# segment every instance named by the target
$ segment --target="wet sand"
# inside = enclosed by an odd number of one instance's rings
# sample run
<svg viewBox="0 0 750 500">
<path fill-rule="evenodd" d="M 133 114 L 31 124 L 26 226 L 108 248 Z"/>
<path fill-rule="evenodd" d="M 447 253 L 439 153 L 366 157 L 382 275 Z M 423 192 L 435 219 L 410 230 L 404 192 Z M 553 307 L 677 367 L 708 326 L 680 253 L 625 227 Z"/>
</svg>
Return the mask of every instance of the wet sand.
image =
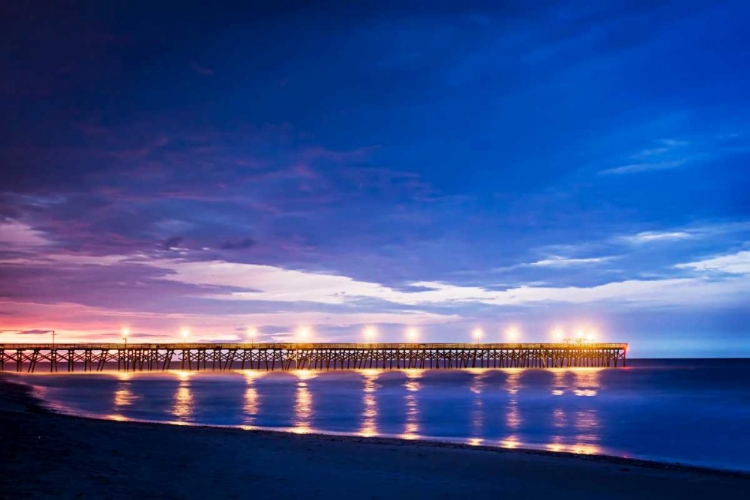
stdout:
<svg viewBox="0 0 750 500">
<path fill-rule="evenodd" d="M 13 383 L 14 376 L 0 376 L 0 498 L 37 499 L 45 498 L 176 499 L 218 498 L 223 499 L 291 499 L 462 498 L 649 499 L 750 498 L 750 475 L 614 458 L 570 455 L 531 451 L 479 448 L 470 446 L 371 438 L 289 434 L 259 431 L 94 420 L 55 414 L 44 409 L 23 386 Z"/>
</svg>

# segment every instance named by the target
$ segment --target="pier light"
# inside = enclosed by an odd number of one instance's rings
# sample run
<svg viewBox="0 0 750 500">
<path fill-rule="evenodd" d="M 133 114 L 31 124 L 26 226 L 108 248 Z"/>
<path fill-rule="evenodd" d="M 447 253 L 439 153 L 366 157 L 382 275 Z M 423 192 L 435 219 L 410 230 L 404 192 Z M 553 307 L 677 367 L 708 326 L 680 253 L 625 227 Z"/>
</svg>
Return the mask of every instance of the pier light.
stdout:
<svg viewBox="0 0 750 500">
<path fill-rule="evenodd" d="M 412 342 L 416 341 L 419 335 L 419 331 L 415 328 L 411 328 L 407 330 L 407 335 L 408 339 Z"/>
<path fill-rule="evenodd" d="M 479 342 L 482 337 L 483 337 L 484 333 L 482 329 L 481 328 L 477 328 L 473 330 L 472 335 L 475 341 L 475 342 Z"/>
<path fill-rule="evenodd" d="M 298 337 L 301 342 L 309 340 L 309 339 L 311 335 L 310 329 L 306 327 L 301 327 L 298 331 Z"/>
<path fill-rule="evenodd" d="M 552 332 L 553 338 L 558 342 L 562 342 L 564 337 L 564 332 L 563 330 L 559 328 L 555 328 Z"/>
<path fill-rule="evenodd" d="M 123 328 L 121 332 L 123 341 L 127 346 L 127 340 L 129 336 L 129 330 L 126 326 L 125 328 Z"/>
<path fill-rule="evenodd" d="M 520 336 L 520 332 L 518 328 L 514 326 L 512 326 L 507 329 L 506 333 L 507 339 L 511 342 L 517 342 Z"/>
<path fill-rule="evenodd" d="M 257 334 L 257 330 L 254 328 L 248 328 L 247 331 L 247 335 L 251 343 L 254 343 Z"/>
<path fill-rule="evenodd" d="M 376 335 L 377 331 L 374 327 L 369 327 L 365 329 L 364 333 L 369 343 L 374 343 L 374 339 Z"/>
<path fill-rule="evenodd" d="M 185 342 L 189 335 L 189 330 L 186 328 L 182 328 L 181 332 L 181 336 L 183 340 L 183 342 Z"/>
<path fill-rule="evenodd" d="M 583 329 L 579 328 L 575 331 L 575 336 L 576 342 L 582 342 L 584 336 L 584 332 Z"/>
</svg>

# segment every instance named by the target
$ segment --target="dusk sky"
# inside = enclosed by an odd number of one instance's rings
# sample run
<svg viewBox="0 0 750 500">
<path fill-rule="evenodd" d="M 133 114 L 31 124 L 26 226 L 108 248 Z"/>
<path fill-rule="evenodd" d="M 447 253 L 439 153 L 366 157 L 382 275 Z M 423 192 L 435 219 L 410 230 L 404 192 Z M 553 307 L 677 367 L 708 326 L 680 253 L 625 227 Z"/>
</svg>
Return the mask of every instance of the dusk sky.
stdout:
<svg viewBox="0 0 750 500">
<path fill-rule="evenodd" d="M 308 326 L 317 341 L 361 341 L 363 327 L 376 326 L 378 341 L 402 341 L 406 327 L 418 327 L 425 341 L 468 341 L 473 328 L 482 327 L 485 341 L 505 341 L 507 328 L 517 327 L 523 341 L 552 341 L 551 329 L 596 331 L 597 340 L 631 342 L 631 356 L 750 356 L 750 5 L 746 2 L 650 2 L 464 2 L 448 8 L 448 2 L 319 2 L 317 8 L 304 8 L 305 2 L 269 2 L 266 8 L 215 9 L 211 3 L 111 2 L 11 2 L 3 6 L 0 45 L 0 343 L 50 341 L 53 328 L 59 341 L 119 341 L 122 326 L 131 328 L 131 342 L 176 341 L 183 326 L 195 341 L 245 341 L 247 327 L 257 327 L 261 341 L 292 340 L 298 327 Z"/>
</svg>

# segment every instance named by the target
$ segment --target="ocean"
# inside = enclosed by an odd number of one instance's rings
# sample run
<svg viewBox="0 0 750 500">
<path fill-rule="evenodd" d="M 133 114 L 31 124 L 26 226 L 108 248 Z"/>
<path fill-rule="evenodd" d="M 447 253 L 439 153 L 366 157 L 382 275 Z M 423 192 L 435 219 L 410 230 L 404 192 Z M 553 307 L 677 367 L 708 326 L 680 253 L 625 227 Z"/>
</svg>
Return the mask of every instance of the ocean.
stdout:
<svg viewBox="0 0 750 500">
<path fill-rule="evenodd" d="M 750 471 L 750 360 L 630 360 L 627 368 L 432 370 L 391 370 L 262 372 L 258 371 L 208 372 L 45 374 L 23 375 L 23 380 L 34 387 L 36 393 L 58 411 L 99 418 L 276 429 L 299 433 L 318 432 L 423 439 L 508 448 L 532 448 L 552 451 L 610 455 L 745 471 Z"/>
</svg>

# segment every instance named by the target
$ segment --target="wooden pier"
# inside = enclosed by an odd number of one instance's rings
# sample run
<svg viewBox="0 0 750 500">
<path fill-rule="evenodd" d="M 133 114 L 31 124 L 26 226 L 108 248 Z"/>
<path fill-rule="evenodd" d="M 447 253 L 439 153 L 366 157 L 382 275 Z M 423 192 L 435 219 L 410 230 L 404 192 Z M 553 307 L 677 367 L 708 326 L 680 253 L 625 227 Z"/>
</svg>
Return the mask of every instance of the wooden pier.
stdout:
<svg viewBox="0 0 750 500">
<path fill-rule="evenodd" d="M 224 344 L 193 343 L 151 344 L 0 344 L 0 371 L 29 372 L 85 372 L 110 370 L 127 371 L 157 371 L 178 370 L 201 371 L 313 369 L 318 370 L 394 369 L 533 368 L 604 367 L 625 366 L 628 344 L 624 343 L 349 343 L 246 343 Z"/>
</svg>

